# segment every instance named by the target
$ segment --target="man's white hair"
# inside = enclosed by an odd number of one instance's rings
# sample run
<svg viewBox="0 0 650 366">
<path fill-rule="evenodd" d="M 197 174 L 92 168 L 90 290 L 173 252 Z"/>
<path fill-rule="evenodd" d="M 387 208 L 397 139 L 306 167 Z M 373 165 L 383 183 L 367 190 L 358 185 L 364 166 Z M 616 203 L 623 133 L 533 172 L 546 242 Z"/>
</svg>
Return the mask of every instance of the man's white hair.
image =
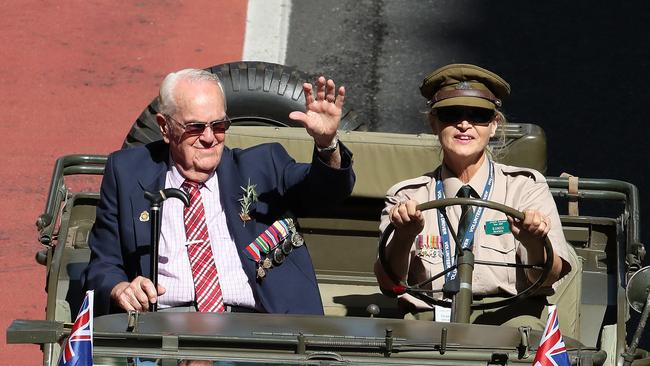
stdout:
<svg viewBox="0 0 650 366">
<path fill-rule="evenodd" d="M 193 69 L 185 69 L 170 73 L 164 78 L 161 84 L 159 93 L 160 105 L 160 114 L 171 115 L 176 114 L 177 108 L 176 100 L 174 94 L 176 86 L 180 80 L 197 81 L 203 81 L 214 82 L 220 89 L 223 95 L 224 111 L 227 110 L 226 98 L 221 81 L 217 75 L 208 71 L 201 69 Z"/>
</svg>

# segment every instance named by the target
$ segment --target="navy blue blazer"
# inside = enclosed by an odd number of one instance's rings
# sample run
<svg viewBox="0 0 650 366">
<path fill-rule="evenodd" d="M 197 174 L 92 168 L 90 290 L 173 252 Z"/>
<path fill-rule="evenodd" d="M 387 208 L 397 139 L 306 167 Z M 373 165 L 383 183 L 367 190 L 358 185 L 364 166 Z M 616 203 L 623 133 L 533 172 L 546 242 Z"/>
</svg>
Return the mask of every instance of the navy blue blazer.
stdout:
<svg viewBox="0 0 650 366">
<path fill-rule="evenodd" d="M 341 144 L 342 169 L 332 169 L 319 159 L 314 149 L 312 164 L 296 163 L 279 143 L 258 145 L 244 150 L 225 148 L 216 171 L 229 230 L 237 246 L 241 262 L 257 297 L 266 311 L 274 313 L 324 314 L 312 262 L 306 246 L 294 249 L 280 265 L 272 268 L 262 280 L 256 280 L 256 263 L 245 255 L 245 248 L 274 222 L 289 211 L 298 216 L 308 214 L 311 210 L 342 202 L 352 191 L 355 179 L 351 165 L 352 154 Z M 156 192 L 164 187 L 169 161 L 169 147 L 164 142 L 158 141 L 144 146 L 115 152 L 108 156 L 101 188 L 95 223 L 88 238 L 92 256 L 82 276 L 83 290 L 95 289 L 95 315 L 119 311 L 110 300 L 110 292 L 117 283 L 131 280 L 140 275 L 150 278 L 151 221 L 140 221 L 141 212 L 150 212 L 150 202 L 144 198 L 144 191 Z M 244 225 L 240 218 L 242 189 L 249 182 L 256 185 L 259 200 L 251 206 L 251 220 Z"/>
</svg>

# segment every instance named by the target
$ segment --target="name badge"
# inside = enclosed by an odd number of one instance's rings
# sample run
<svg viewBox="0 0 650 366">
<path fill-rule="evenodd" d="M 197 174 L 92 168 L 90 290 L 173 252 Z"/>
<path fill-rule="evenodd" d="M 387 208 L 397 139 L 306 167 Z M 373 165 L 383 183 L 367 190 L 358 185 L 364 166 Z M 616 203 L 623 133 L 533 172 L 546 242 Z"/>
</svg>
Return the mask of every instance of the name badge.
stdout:
<svg viewBox="0 0 650 366">
<path fill-rule="evenodd" d="M 488 235 L 500 235 L 504 234 L 511 233 L 509 222 L 506 220 L 498 220 L 494 221 L 487 221 L 485 224 L 485 233 Z"/>
<path fill-rule="evenodd" d="M 451 308 L 448 308 L 437 305 L 434 305 L 435 319 L 436 322 L 444 322 L 449 323 L 451 320 Z"/>
</svg>

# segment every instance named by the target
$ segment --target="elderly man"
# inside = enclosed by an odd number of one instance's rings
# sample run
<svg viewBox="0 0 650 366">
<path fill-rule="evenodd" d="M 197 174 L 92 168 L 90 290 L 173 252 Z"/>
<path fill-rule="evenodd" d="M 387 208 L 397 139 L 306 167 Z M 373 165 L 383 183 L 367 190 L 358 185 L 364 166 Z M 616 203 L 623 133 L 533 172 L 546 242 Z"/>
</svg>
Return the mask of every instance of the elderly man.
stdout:
<svg viewBox="0 0 650 366">
<path fill-rule="evenodd" d="M 160 90 L 161 107 L 157 119 L 164 140 L 146 146 L 114 152 L 107 161 L 95 223 L 90 235 L 91 258 L 82 278 L 84 289 L 96 289 L 95 314 L 129 310 L 147 311 L 149 303 L 158 303 L 161 309 L 174 308 L 203 311 L 244 311 L 321 314 L 323 310 L 311 260 L 290 216 L 342 201 L 351 193 L 354 183 L 351 153 L 339 142 L 336 134 L 346 91 L 342 86 L 337 91 L 334 82 L 321 76 L 314 87 L 308 83 L 303 85 L 308 113 L 292 112 L 289 117 L 301 122 L 314 141 L 312 164 L 297 164 L 279 144 L 264 144 L 246 149 L 230 149 L 224 146 L 229 125 L 223 89 L 217 76 L 203 70 L 188 69 L 169 74 L 163 81 Z M 185 208 L 179 200 L 165 200 L 160 235 L 158 289 L 150 280 L 149 250 L 151 241 L 150 203 L 144 198 L 144 191 L 156 192 L 164 188 L 184 189 L 190 195 L 190 206 Z M 283 253 L 282 258 L 273 258 L 274 248 Z"/>
</svg>

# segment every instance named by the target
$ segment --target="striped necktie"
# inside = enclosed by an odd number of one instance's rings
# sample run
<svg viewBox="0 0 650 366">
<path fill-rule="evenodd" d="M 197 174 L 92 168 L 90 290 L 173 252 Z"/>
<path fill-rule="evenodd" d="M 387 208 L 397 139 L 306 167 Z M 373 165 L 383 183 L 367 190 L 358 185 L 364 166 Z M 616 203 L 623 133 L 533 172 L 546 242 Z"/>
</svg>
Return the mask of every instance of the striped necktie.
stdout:
<svg viewBox="0 0 650 366">
<path fill-rule="evenodd" d="M 219 278 L 213 255 L 205 217 L 205 211 L 202 203 L 199 183 L 187 180 L 181 185 L 188 193 L 190 197 L 190 206 L 184 208 L 184 221 L 186 233 L 188 255 L 190 262 L 192 275 L 195 287 L 195 294 L 198 312 L 223 312 L 225 308 L 224 305 L 222 291 L 219 282 Z"/>
</svg>

